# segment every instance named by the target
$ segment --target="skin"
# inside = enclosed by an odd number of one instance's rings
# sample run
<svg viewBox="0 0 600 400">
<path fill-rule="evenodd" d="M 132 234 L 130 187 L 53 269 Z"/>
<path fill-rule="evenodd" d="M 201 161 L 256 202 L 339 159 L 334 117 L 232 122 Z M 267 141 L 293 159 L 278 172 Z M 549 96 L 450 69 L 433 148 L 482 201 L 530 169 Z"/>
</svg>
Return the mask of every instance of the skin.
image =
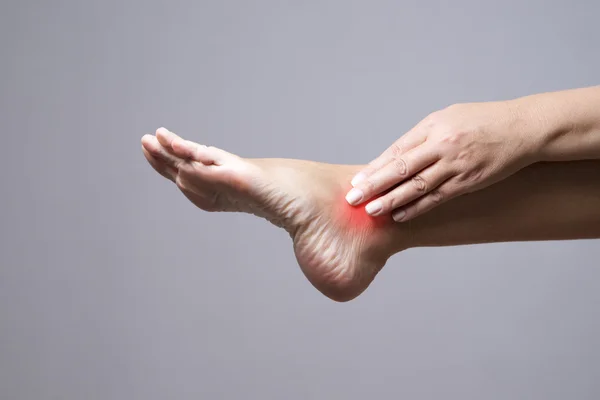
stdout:
<svg viewBox="0 0 600 400">
<path fill-rule="evenodd" d="M 485 188 L 508 177 L 534 163 L 546 161 L 550 162 L 600 159 L 600 86 L 527 96 L 509 101 L 457 104 L 431 114 L 400 138 L 350 180 L 354 188 L 347 193 L 347 201 L 354 206 L 366 203 L 366 212 L 371 215 L 390 214 L 398 222 L 408 221 L 458 196 Z"/>
<path fill-rule="evenodd" d="M 360 295 L 371 283 L 392 255 L 412 247 L 454 245 L 506 241 L 600 238 L 600 161 L 552 163 L 539 163 L 526 168 L 492 187 L 457 198 L 406 224 L 395 224 L 389 214 L 376 217 L 367 216 L 362 207 L 349 206 L 344 197 L 350 187 L 346 182 L 365 166 L 327 164 L 301 160 L 279 159 L 245 159 L 217 148 L 203 146 L 183 139 L 161 127 L 155 135 L 147 135 L 142 138 L 142 150 L 147 160 L 158 173 L 175 183 L 181 192 L 201 210 L 248 212 L 268 220 L 289 232 L 299 266 L 312 285 L 329 298 L 338 301 L 348 301 Z"/>
</svg>

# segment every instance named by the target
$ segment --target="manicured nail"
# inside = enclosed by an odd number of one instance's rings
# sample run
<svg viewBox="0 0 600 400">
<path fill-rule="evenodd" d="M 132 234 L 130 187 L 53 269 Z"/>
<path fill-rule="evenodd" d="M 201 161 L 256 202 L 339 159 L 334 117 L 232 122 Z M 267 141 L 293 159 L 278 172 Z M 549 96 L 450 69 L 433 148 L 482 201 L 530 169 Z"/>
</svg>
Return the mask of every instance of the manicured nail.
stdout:
<svg viewBox="0 0 600 400">
<path fill-rule="evenodd" d="M 382 202 L 378 200 L 377 200 L 368 204 L 365 208 L 367 213 L 373 216 L 377 215 L 382 209 L 383 207 Z"/>
<path fill-rule="evenodd" d="M 361 190 L 354 188 L 349 191 L 350 192 L 346 195 L 346 199 L 349 204 L 354 205 L 361 201 L 363 197 L 363 194 Z"/>
<path fill-rule="evenodd" d="M 366 175 L 361 172 L 362 173 L 359 173 L 355 176 L 354 177 L 351 181 L 351 185 L 354 186 L 365 179 L 366 177 Z"/>
<path fill-rule="evenodd" d="M 399 222 L 403 220 L 406 215 L 406 213 L 404 210 L 400 210 L 394 213 L 393 213 L 392 217 L 394 221 Z"/>
</svg>

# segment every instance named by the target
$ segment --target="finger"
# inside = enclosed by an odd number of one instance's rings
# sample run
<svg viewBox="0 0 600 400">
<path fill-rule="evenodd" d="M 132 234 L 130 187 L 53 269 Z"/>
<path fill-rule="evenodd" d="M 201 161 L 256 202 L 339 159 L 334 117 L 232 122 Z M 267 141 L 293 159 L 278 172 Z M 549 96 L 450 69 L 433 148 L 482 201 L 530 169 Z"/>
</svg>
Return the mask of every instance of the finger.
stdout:
<svg viewBox="0 0 600 400">
<path fill-rule="evenodd" d="M 155 158 L 163 162 L 168 166 L 173 168 L 178 169 L 183 160 L 175 155 L 171 153 L 164 147 L 160 144 L 155 136 L 149 135 L 145 135 L 142 139 L 142 144 L 145 149 Z"/>
<path fill-rule="evenodd" d="M 349 192 L 346 198 L 349 204 L 356 205 L 368 200 L 419 172 L 439 160 L 439 156 L 427 146 L 419 146 L 400 156 L 392 158 L 381 168 L 365 179 L 356 184 Z"/>
<path fill-rule="evenodd" d="M 168 179 L 174 182 L 177 176 L 177 170 L 169 166 L 153 157 L 143 146 L 142 149 L 145 157 L 150 164 L 159 174 Z"/>
<path fill-rule="evenodd" d="M 457 187 L 452 180 L 449 180 L 444 183 L 424 196 L 404 207 L 397 210 L 392 213 L 392 218 L 397 222 L 406 222 L 431 210 L 443 203 L 461 194 Z"/>
<path fill-rule="evenodd" d="M 405 134 L 403 135 L 380 155 L 380 156 L 370 162 L 365 168 L 355 175 L 350 184 L 354 186 L 371 175 L 378 170 L 388 164 L 390 159 L 400 157 L 407 152 L 424 143 L 426 138 L 425 131 L 420 128 L 421 124 L 418 124 Z"/>
<path fill-rule="evenodd" d="M 406 205 L 426 195 L 437 188 L 453 176 L 453 172 L 438 162 L 426 168 L 381 197 L 367 204 L 365 208 L 367 213 L 373 216 L 381 215 L 389 213 L 398 208 Z"/>
</svg>

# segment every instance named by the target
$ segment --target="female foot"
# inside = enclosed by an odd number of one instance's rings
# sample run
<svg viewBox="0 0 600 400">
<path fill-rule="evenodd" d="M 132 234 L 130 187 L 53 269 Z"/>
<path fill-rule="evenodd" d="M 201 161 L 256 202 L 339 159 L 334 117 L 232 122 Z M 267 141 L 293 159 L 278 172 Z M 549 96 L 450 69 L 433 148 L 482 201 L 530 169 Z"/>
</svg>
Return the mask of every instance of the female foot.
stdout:
<svg viewBox="0 0 600 400">
<path fill-rule="evenodd" d="M 156 136 L 147 135 L 142 138 L 143 151 L 147 159 L 157 172 L 176 183 L 184 195 L 199 208 L 206 211 L 247 212 L 264 218 L 284 229 L 291 235 L 297 260 L 307 279 L 323 294 L 336 301 L 348 301 L 362 293 L 370 284 L 392 254 L 399 249 L 399 243 L 391 243 L 390 229 L 399 229 L 389 216 L 379 217 L 368 217 L 363 207 L 352 207 L 343 199 L 349 188 L 349 181 L 361 166 L 345 166 L 290 159 L 245 159 L 213 147 L 208 147 L 184 140 L 162 127 L 156 132 Z"/>
</svg>

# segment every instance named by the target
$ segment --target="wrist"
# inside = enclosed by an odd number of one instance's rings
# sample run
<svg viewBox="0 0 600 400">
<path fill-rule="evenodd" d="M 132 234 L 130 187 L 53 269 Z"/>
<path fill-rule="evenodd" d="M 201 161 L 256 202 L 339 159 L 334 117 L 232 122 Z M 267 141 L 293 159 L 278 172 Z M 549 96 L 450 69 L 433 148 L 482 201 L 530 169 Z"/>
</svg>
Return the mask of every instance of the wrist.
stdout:
<svg viewBox="0 0 600 400">
<path fill-rule="evenodd" d="M 508 101 L 509 105 L 513 113 L 516 126 L 522 140 L 526 159 L 532 164 L 537 162 L 550 161 L 555 157 L 552 146 L 553 139 L 564 132 L 566 128 L 561 122 L 560 113 L 552 99 L 545 98 L 546 94 L 528 96 Z"/>
</svg>

